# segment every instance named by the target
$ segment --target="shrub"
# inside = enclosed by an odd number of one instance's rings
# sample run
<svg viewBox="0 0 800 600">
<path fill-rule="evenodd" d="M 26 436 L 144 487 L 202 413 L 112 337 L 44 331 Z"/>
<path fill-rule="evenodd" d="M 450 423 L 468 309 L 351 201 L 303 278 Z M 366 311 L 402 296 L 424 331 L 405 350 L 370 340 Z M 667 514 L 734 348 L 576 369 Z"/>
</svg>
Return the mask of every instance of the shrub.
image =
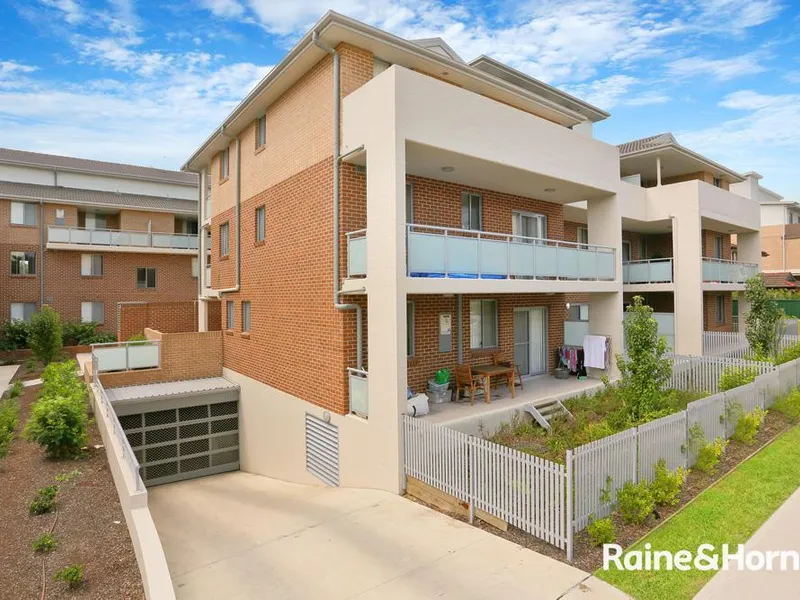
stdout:
<svg viewBox="0 0 800 600">
<path fill-rule="evenodd" d="M 58 492 L 58 486 L 53 485 L 38 489 L 35 497 L 29 506 L 29 513 L 32 515 L 39 515 L 55 511 L 56 505 L 56 500 Z"/>
<path fill-rule="evenodd" d="M 778 365 L 786 363 L 796 359 L 800 358 L 800 343 L 788 347 L 779 352 L 776 357 L 774 362 Z"/>
<path fill-rule="evenodd" d="M 643 303 L 643 297 L 635 296 L 632 304 L 627 309 L 624 321 L 624 331 L 625 347 L 628 358 L 618 354 L 616 360 L 621 376 L 618 389 L 632 419 L 636 421 L 654 409 L 672 373 L 671 361 L 664 356 L 668 351 L 666 338 L 658 335 L 658 324 L 654 317 L 652 308 Z"/>
<path fill-rule="evenodd" d="M 87 442 L 87 421 L 86 390 L 85 385 L 75 374 L 75 361 L 68 361 L 63 363 L 53 363 L 46 368 L 42 376 L 43 386 L 38 398 L 32 409 L 31 415 L 24 432 L 26 438 L 43 446 L 51 458 L 76 457 Z"/>
<path fill-rule="evenodd" d="M 142 333 L 138 333 L 131 336 L 128 341 L 134 342 L 147 341 L 147 337 Z"/>
<path fill-rule="evenodd" d="M 608 517 L 595 521 L 593 515 L 590 515 L 590 523 L 587 529 L 587 534 L 589 535 L 592 545 L 597 546 L 614 543 L 616 540 L 616 535 L 611 517 Z"/>
<path fill-rule="evenodd" d="M 83 577 L 83 565 L 76 564 L 61 569 L 55 573 L 53 579 L 57 581 L 62 581 L 66 583 L 70 589 L 75 589 L 81 586 L 84 580 Z"/>
<path fill-rule="evenodd" d="M 754 381 L 758 374 L 756 367 L 730 367 L 724 370 L 720 377 L 718 385 L 719 391 L 726 391 L 741 386 L 746 385 Z"/>
<path fill-rule="evenodd" d="M 800 422 L 800 389 L 795 388 L 788 394 L 777 399 L 773 405 L 773 409 L 779 412 L 788 418 L 790 422 L 795 423 Z"/>
<path fill-rule="evenodd" d="M 655 505 L 654 497 L 647 482 L 641 482 L 636 484 L 628 480 L 617 495 L 617 501 L 618 509 L 623 519 L 626 523 L 639 524 L 643 524 L 649 515 L 653 512 Z"/>
<path fill-rule="evenodd" d="M 14 438 L 14 433 L 18 424 L 19 406 L 14 396 L 0 401 L 0 459 L 4 458 L 7 456 Z"/>
<path fill-rule="evenodd" d="M 43 553 L 47 553 L 53 550 L 57 547 L 57 541 L 55 537 L 52 533 L 45 533 L 32 542 L 32 547 L 35 552 Z"/>
<path fill-rule="evenodd" d="M 774 357 L 783 328 L 784 312 L 770 296 L 763 279 L 760 274 L 747 280 L 744 295 L 745 299 L 751 307 L 745 316 L 745 335 L 752 352 L 756 354 L 763 354 Z"/>
<path fill-rule="evenodd" d="M 734 433 L 732 437 L 735 441 L 746 444 L 751 444 L 762 425 L 766 416 L 767 412 L 759 407 L 756 407 L 754 411 L 748 414 L 742 414 L 737 422 Z"/>
<path fill-rule="evenodd" d="M 34 314 L 31 320 L 28 340 L 28 344 L 35 357 L 47 365 L 57 357 L 63 345 L 63 331 L 59 314 L 49 306 L 44 305 L 39 312 Z"/>
<path fill-rule="evenodd" d="M 117 337 L 114 334 L 97 331 L 98 323 L 94 322 L 86 323 L 63 323 L 63 342 L 65 346 L 83 346 L 100 343 L 115 342 Z"/>
<path fill-rule="evenodd" d="M 6 398 L 13 399 L 19 397 L 22 393 L 24 389 L 24 386 L 21 380 L 16 380 L 9 388 L 6 393 Z"/>
<path fill-rule="evenodd" d="M 607 421 L 601 421 L 589 423 L 583 430 L 583 443 L 587 443 L 607 437 L 615 433 L 614 431 Z"/>
<path fill-rule="evenodd" d="M 19 320 L 8 320 L 3 322 L 0 328 L 0 351 L 11 351 L 28 348 L 29 323 Z"/>
<path fill-rule="evenodd" d="M 714 442 L 707 443 L 699 450 L 695 468 L 705 473 L 709 474 L 715 472 L 718 464 L 727 446 L 728 441 L 718 437 Z"/>
<path fill-rule="evenodd" d="M 650 486 L 654 501 L 657 506 L 674 506 L 678 504 L 680 500 L 680 493 L 686 480 L 687 472 L 683 467 L 679 467 L 674 472 L 670 472 L 667 467 L 665 459 L 661 459 L 655 466 L 655 477 Z"/>
</svg>

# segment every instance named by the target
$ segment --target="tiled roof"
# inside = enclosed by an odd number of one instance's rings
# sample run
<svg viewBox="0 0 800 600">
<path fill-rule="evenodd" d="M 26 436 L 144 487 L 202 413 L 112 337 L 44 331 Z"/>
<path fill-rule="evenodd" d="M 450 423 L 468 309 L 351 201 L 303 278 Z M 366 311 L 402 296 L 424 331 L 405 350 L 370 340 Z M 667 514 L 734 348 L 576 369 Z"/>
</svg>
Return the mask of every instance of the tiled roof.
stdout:
<svg viewBox="0 0 800 600">
<path fill-rule="evenodd" d="M 0 148 L 0 163 L 9 163 L 31 165 L 68 170 L 74 170 L 105 175 L 118 175 L 171 183 L 189 185 L 197 185 L 197 174 L 134 165 L 108 162 L 25 151 L 5 148 Z"/>
<path fill-rule="evenodd" d="M 152 210 L 177 213 L 197 213 L 197 200 L 192 200 L 133 194 L 80 189 L 4 181 L 0 181 L 0 198 L 41 200 L 60 203 L 97 205 L 118 208 L 127 208 L 143 210 Z"/>
<path fill-rule="evenodd" d="M 764 273 L 762 274 L 766 287 L 775 288 L 795 288 L 795 279 L 791 272 L 778 272 L 776 273 Z"/>
<path fill-rule="evenodd" d="M 656 135 L 632 141 L 618 145 L 620 156 L 642 151 L 654 149 L 671 145 L 678 144 L 672 133 L 663 133 Z"/>
<path fill-rule="evenodd" d="M 129 386 L 107 389 L 106 391 L 110 401 L 114 402 L 174 396 L 202 394 L 226 390 L 236 390 L 240 387 L 224 377 L 207 378 L 159 383 Z"/>
</svg>

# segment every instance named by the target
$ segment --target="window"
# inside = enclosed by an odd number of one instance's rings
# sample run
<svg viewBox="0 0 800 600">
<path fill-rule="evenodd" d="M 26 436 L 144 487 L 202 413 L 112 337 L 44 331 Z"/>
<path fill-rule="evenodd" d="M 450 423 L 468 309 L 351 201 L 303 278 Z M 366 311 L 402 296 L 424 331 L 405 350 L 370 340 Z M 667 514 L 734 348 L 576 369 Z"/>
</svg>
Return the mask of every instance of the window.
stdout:
<svg viewBox="0 0 800 600">
<path fill-rule="evenodd" d="M 722 186 L 722 179 L 718 177 L 714 177 L 713 180 L 713 185 L 716 187 L 721 188 Z"/>
<path fill-rule="evenodd" d="M 199 275 L 199 262 L 198 257 L 192 257 L 191 260 L 191 273 L 192 277 L 198 277 Z"/>
<path fill-rule="evenodd" d="M 406 218 L 406 223 L 413 223 L 413 183 L 406 183 L 405 194 Z"/>
<path fill-rule="evenodd" d="M 36 252 L 23 252 L 11 251 L 11 275 L 34 275 L 36 272 Z"/>
<path fill-rule="evenodd" d="M 60 226 L 64 226 L 65 224 L 65 210 L 63 209 L 56 209 L 55 214 L 55 225 Z"/>
<path fill-rule="evenodd" d="M 738 260 L 738 250 L 732 248 L 731 253 L 731 259 L 732 261 L 737 262 Z"/>
<path fill-rule="evenodd" d="M 37 223 L 37 207 L 35 204 L 18 202 L 11 202 L 11 224 L 20 225 L 35 226 Z"/>
<path fill-rule="evenodd" d="M 471 349 L 493 348 L 497 346 L 497 302 L 494 300 L 470 300 L 470 325 Z"/>
<path fill-rule="evenodd" d="M 81 322 L 86 323 L 93 322 L 101 324 L 104 323 L 104 304 L 101 302 L 81 302 Z"/>
<path fill-rule="evenodd" d="M 721 235 L 716 235 L 714 238 L 714 257 L 720 259 L 722 258 L 723 252 L 723 240 Z"/>
<path fill-rule="evenodd" d="M 265 206 L 261 206 L 256 209 L 255 213 L 256 219 L 256 241 L 260 242 L 265 240 Z"/>
<path fill-rule="evenodd" d="M 622 241 L 622 261 L 627 262 L 631 261 L 631 245 L 630 241 Z"/>
<path fill-rule="evenodd" d="M 30 302 L 26 302 L 22 303 L 10 303 L 10 319 L 13 320 L 28 322 L 36 311 L 36 303 Z"/>
<path fill-rule="evenodd" d="M 256 148 L 260 148 L 264 146 L 266 142 L 266 116 L 261 116 L 256 123 Z"/>
<path fill-rule="evenodd" d="M 234 329 L 234 301 L 226 301 L 226 329 Z"/>
<path fill-rule="evenodd" d="M 647 248 L 647 237 L 640 237 L 639 242 L 639 260 L 646 260 L 648 255 Z"/>
<path fill-rule="evenodd" d="M 242 301 L 242 332 L 250 332 L 251 326 L 251 305 L 250 301 Z"/>
<path fill-rule="evenodd" d="M 94 213 L 86 213 L 85 218 L 85 225 L 86 229 L 97 230 L 105 230 L 107 227 L 107 222 L 106 215 Z"/>
<path fill-rule="evenodd" d="M 225 148 L 220 154 L 220 179 L 223 180 L 229 178 L 229 148 Z"/>
<path fill-rule="evenodd" d="M 589 304 L 570 304 L 568 311 L 568 321 L 584 321 L 588 322 L 589 318 Z"/>
<path fill-rule="evenodd" d="M 468 230 L 481 230 L 481 212 L 482 198 L 479 194 L 475 194 L 467 192 L 462 192 L 462 228 Z"/>
<path fill-rule="evenodd" d="M 725 324 L 725 305 L 724 296 L 718 295 L 716 298 L 716 318 L 717 324 Z"/>
<path fill-rule="evenodd" d="M 154 289 L 156 286 L 156 268 L 137 268 L 137 274 L 136 287 L 140 289 Z"/>
<path fill-rule="evenodd" d="M 408 301 L 406 309 L 407 325 L 407 357 L 411 357 L 414 356 L 415 348 L 415 342 L 414 338 L 415 334 L 415 322 L 414 324 L 415 311 L 413 302 Z"/>
<path fill-rule="evenodd" d="M 547 221 L 544 215 L 519 211 L 512 211 L 512 235 L 526 238 L 544 239 L 547 235 Z M 514 241 L 522 241 L 528 243 L 533 243 L 533 239 Z"/>
<path fill-rule="evenodd" d="M 81 276 L 103 276 L 103 254 L 82 254 L 81 259 Z"/>
<path fill-rule="evenodd" d="M 229 256 L 229 223 L 225 223 L 220 226 L 219 232 L 220 240 L 220 256 Z"/>
<path fill-rule="evenodd" d="M 577 241 L 581 246 L 585 248 L 588 243 L 588 229 L 580 226 L 577 230 Z"/>
</svg>

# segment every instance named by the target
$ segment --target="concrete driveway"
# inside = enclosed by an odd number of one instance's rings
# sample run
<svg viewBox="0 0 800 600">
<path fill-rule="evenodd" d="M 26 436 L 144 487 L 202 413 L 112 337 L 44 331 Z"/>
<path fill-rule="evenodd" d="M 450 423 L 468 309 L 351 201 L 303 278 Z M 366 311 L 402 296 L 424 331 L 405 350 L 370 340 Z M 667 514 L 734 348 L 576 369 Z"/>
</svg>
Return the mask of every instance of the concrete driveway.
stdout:
<svg viewBox="0 0 800 600">
<path fill-rule="evenodd" d="M 155 487 L 149 491 L 150 508 L 164 548 L 178 599 L 360 599 L 453 598 L 458 600 L 499 598 L 535 600 L 625 598 L 620 592 L 574 568 L 457 521 L 398 496 L 373 490 L 303 486 L 239 472 Z"/>
</svg>

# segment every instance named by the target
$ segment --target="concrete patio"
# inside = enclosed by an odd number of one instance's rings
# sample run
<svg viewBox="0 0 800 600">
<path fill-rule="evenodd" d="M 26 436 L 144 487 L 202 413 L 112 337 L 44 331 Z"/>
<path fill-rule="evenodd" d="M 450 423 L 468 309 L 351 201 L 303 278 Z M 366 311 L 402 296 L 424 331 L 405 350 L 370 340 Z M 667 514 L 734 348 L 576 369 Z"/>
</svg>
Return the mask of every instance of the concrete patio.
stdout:
<svg viewBox="0 0 800 600">
<path fill-rule="evenodd" d="M 562 381 L 547 374 L 533 377 L 523 378 L 523 390 L 516 386 L 515 397 L 511 397 L 510 391 L 506 385 L 493 386 L 491 392 L 491 402 L 487 404 L 482 396 L 476 396 L 475 403 L 471 406 L 468 399 L 464 399 L 460 402 L 447 402 L 439 404 L 430 404 L 430 414 L 420 418 L 431 422 L 473 435 L 490 434 L 502 423 L 508 421 L 527 404 L 539 405 L 554 400 L 564 400 L 585 393 L 590 393 L 603 387 L 602 382 L 598 379 L 577 380 L 574 376 Z"/>
</svg>

